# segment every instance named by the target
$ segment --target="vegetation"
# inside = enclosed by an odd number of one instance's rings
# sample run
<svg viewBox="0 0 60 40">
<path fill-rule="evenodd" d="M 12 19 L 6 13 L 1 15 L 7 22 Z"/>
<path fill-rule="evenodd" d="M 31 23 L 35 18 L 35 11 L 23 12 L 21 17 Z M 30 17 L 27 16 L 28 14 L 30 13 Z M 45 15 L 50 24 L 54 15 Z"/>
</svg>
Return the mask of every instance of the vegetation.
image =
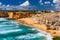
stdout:
<svg viewBox="0 0 60 40">
<path fill-rule="evenodd" d="M 60 40 L 60 37 L 54 37 L 53 40 Z"/>
</svg>

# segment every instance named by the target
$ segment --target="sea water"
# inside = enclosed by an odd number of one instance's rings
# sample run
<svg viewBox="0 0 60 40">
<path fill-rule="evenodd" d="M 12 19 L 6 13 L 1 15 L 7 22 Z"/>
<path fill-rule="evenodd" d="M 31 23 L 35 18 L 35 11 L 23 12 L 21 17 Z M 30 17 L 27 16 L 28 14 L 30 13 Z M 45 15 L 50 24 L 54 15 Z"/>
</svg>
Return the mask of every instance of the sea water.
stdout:
<svg viewBox="0 0 60 40">
<path fill-rule="evenodd" d="M 0 40 L 52 40 L 52 36 L 48 33 L 45 32 L 41 30 L 39 30 L 35 28 L 24 25 L 17 22 L 13 20 L 9 20 L 5 18 L 0 18 Z"/>
</svg>

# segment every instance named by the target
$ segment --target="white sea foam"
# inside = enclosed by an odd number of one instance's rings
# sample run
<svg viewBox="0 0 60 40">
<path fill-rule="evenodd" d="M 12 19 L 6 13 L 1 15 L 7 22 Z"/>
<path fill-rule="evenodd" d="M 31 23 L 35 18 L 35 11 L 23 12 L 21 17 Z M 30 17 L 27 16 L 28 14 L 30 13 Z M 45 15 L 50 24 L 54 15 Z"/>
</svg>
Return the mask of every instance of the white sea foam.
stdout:
<svg viewBox="0 0 60 40">
<path fill-rule="evenodd" d="M 53 36 L 52 38 L 52 34 L 51 36 L 50 33 L 44 32 L 46 31 L 39 30 L 35 28 L 35 29 L 39 31 L 41 33 L 36 34 L 39 36 L 40 34 L 40 36 L 44 36 L 48 39 L 46 40 L 52 40 Z"/>
<path fill-rule="evenodd" d="M 44 31 L 39 31 L 46 36 L 47 40 L 52 40 L 53 37 L 50 35 L 51 34 Z M 39 35 L 39 34 L 38 33 L 38 35 Z M 41 34 L 40 33 L 40 35 L 41 35 Z"/>
<path fill-rule="evenodd" d="M 7 19 L 5 18 L 0 18 L 0 21 L 5 21 Z"/>
<path fill-rule="evenodd" d="M 5 34 L 11 32 L 15 32 L 22 31 L 22 29 L 16 29 L 14 30 L 9 30 L 3 31 L 1 32 L 0 30 L 0 34 Z"/>
<path fill-rule="evenodd" d="M 19 39 L 22 38 L 28 39 L 31 38 L 34 38 L 38 36 L 38 37 L 42 36 L 46 37 L 47 40 L 52 40 L 52 36 L 48 33 L 44 31 L 36 29 L 37 28 L 33 28 L 32 30 L 36 30 L 35 29 L 39 31 L 39 33 L 35 34 L 29 34 L 16 37 Z M 0 34 L 5 34 L 11 32 L 18 32 L 23 30 L 21 29 L 16 29 L 12 30 L 6 30 L 1 32 L 0 30 Z M 3 18 L 0 18 L 0 21 L 5 21 L 7 19 Z M 4 27 L 2 26 L 9 26 L 7 25 L 0 25 L 0 26 Z M 18 26 L 18 23 L 17 22 L 13 22 L 11 23 L 16 23 Z M 11 26 L 13 25 L 8 25 Z M 18 27 L 17 25 L 16 27 Z"/>
<path fill-rule="evenodd" d="M 28 34 L 16 37 L 18 38 L 16 39 L 25 39 L 23 38 L 28 39 L 32 39 L 38 37 L 46 37 L 46 39 L 44 40 L 52 40 L 53 37 L 48 33 L 40 30 L 40 32 L 36 34 Z"/>
</svg>

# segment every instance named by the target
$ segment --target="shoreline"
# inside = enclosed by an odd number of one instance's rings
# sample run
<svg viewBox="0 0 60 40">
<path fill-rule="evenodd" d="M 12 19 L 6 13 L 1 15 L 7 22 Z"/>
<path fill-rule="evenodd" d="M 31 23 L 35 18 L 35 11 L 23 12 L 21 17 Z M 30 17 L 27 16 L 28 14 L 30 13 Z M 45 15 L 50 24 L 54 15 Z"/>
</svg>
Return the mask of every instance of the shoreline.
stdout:
<svg viewBox="0 0 60 40">
<path fill-rule="evenodd" d="M 58 36 L 60 35 L 54 34 L 56 31 L 57 30 L 47 30 L 47 29 L 46 25 L 43 24 L 41 25 L 33 23 L 29 18 L 22 18 L 24 19 L 20 19 L 16 20 L 17 22 L 26 26 L 29 26 L 40 30 L 44 31 L 48 33 L 50 33 L 50 35 L 54 36 L 52 37 Z M 27 20 L 28 20 L 28 21 L 27 22 Z"/>
</svg>

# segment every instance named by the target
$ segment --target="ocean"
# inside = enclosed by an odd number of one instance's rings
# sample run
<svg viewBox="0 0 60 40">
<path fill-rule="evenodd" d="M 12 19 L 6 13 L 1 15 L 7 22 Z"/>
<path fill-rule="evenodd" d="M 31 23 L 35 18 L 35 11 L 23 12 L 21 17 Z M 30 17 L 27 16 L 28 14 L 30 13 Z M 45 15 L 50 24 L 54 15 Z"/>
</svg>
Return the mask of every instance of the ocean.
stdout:
<svg viewBox="0 0 60 40">
<path fill-rule="evenodd" d="M 19 23 L 14 20 L 10 20 L 5 18 L 0 18 L 0 40 L 52 40 L 52 38 L 50 34 L 43 32 L 45 31 L 37 30 L 36 28 L 30 27 L 27 26 Z"/>
</svg>

